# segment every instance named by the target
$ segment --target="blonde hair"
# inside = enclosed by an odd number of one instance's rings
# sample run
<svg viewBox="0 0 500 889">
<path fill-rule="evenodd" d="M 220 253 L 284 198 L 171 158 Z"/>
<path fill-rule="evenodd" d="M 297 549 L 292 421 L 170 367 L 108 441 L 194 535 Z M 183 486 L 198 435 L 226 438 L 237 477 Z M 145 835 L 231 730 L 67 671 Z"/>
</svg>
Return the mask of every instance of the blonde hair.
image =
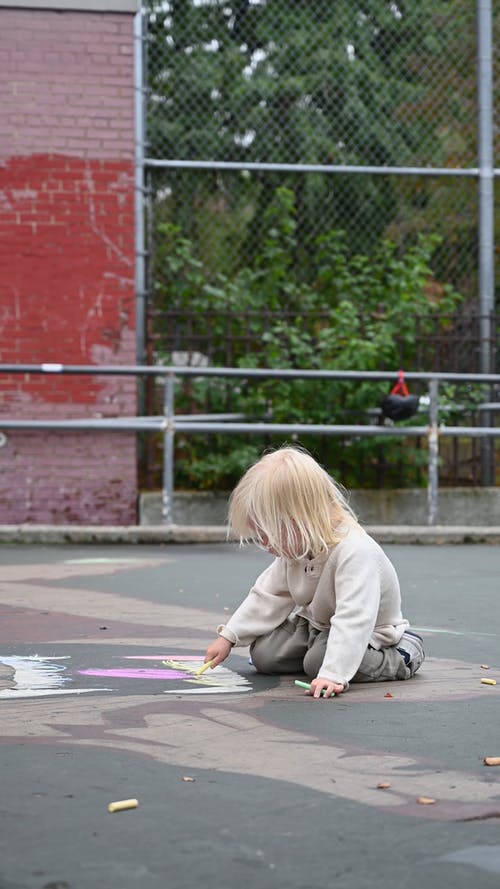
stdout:
<svg viewBox="0 0 500 889">
<path fill-rule="evenodd" d="M 286 446 L 266 454 L 247 470 L 234 490 L 229 501 L 229 524 L 242 543 L 257 539 L 263 534 L 276 554 L 286 558 L 299 559 L 308 556 L 317 556 L 339 541 L 347 531 L 349 525 L 357 524 L 356 516 L 350 508 L 340 487 L 307 451 L 295 447 Z"/>
</svg>

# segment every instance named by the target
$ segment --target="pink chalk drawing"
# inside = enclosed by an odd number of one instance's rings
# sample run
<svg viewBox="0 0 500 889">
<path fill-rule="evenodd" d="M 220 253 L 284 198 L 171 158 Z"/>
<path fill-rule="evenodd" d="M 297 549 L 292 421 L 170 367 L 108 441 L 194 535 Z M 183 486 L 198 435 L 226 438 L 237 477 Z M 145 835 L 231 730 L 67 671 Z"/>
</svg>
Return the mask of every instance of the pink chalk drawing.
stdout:
<svg viewBox="0 0 500 889">
<path fill-rule="evenodd" d="M 121 659 L 128 660 L 141 660 L 146 661 L 150 660 L 155 661 L 169 661 L 176 660 L 180 662 L 188 664 L 191 662 L 195 662 L 197 666 L 201 666 L 203 662 L 200 656 L 192 655 L 184 655 L 180 656 L 176 655 L 124 655 Z"/>
<path fill-rule="evenodd" d="M 185 695 L 190 694 L 222 694 L 247 692 L 251 690 L 251 684 L 245 677 L 222 665 L 201 675 L 197 675 L 197 670 L 203 666 L 204 660 L 198 655 L 123 655 L 122 660 L 129 660 L 160 661 L 163 666 L 167 668 L 161 677 L 162 669 L 143 668 L 115 671 L 106 670 L 97 672 L 85 671 L 86 675 L 97 675 L 102 678 L 113 676 L 118 677 L 118 671 L 121 678 L 137 678 L 144 679 L 169 678 L 166 674 L 171 673 L 170 679 L 184 679 L 182 686 L 164 690 L 165 694 Z"/>
<path fill-rule="evenodd" d="M 88 652 L 73 646 L 70 654 L 34 655 L 30 653 L 15 655 L 4 655 L 0 651 L 0 663 L 9 668 L 8 682 L 0 686 L 0 699 L 76 694 L 108 693 L 137 694 L 135 679 L 153 683 L 150 690 L 154 694 L 195 695 L 239 693 L 251 691 L 253 687 L 246 677 L 222 665 L 201 675 L 196 672 L 203 666 L 203 657 L 199 655 L 132 655 L 118 654 L 108 649 L 100 652 L 104 665 L 88 664 Z M 134 681 L 127 685 L 126 680 Z"/>
<path fill-rule="evenodd" d="M 103 678 L 119 678 L 142 679 L 158 679 L 162 680 L 169 679 L 186 679 L 191 678 L 189 674 L 181 671 L 165 669 L 131 669 L 86 669 L 77 671 L 79 675 L 95 676 Z"/>
</svg>

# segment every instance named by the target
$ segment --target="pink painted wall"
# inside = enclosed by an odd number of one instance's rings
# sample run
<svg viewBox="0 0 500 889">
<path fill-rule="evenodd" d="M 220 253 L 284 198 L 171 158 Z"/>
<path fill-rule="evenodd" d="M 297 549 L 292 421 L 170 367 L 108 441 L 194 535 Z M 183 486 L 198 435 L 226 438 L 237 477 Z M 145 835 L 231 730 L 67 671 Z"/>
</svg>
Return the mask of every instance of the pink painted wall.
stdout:
<svg viewBox="0 0 500 889">
<path fill-rule="evenodd" d="M 0 363 L 135 364 L 134 277 L 134 224 L 133 15 L 127 14 L 0 8 L 0 57 L 3 61 L 0 91 Z M 136 521 L 137 482 L 135 437 L 133 433 L 7 432 L 7 443 L 0 451 L 0 523 L 130 524 Z M 131 378 L 0 375 L 0 418 L 45 418 L 131 416 L 136 412 L 135 381 Z"/>
</svg>

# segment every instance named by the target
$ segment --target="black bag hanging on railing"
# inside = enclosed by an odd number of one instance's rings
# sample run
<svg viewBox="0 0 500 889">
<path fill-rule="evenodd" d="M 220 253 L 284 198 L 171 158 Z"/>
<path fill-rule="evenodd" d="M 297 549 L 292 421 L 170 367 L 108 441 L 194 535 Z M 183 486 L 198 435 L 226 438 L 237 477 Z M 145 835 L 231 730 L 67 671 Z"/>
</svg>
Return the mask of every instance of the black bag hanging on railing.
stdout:
<svg viewBox="0 0 500 889">
<path fill-rule="evenodd" d="M 381 402 L 381 408 L 384 416 L 394 421 L 400 421 L 408 419 L 417 412 L 419 404 L 419 397 L 409 394 L 404 378 L 404 374 L 402 368 L 398 372 L 398 381 L 392 388 L 389 394 L 384 397 Z"/>
</svg>

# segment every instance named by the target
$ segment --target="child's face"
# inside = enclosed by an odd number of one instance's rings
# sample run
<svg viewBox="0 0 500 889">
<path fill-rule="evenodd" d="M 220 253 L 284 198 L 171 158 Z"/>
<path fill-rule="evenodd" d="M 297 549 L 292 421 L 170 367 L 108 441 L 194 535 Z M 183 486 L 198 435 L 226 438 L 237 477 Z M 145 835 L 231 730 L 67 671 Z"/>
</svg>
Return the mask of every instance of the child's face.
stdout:
<svg viewBox="0 0 500 889">
<path fill-rule="evenodd" d="M 290 559 L 295 558 L 294 553 L 304 548 L 301 544 L 301 539 L 298 530 L 294 528 L 295 534 L 295 539 L 290 541 L 284 527 L 281 536 L 281 550 L 279 553 L 270 543 L 269 538 L 265 531 L 252 523 L 251 524 L 253 531 L 254 529 L 256 542 L 268 552 L 275 557 L 283 556 Z"/>
<path fill-rule="evenodd" d="M 279 556 L 277 552 L 269 543 L 269 539 L 265 533 L 261 530 L 256 530 L 256 539 L 259 545 L 263 547 L 266 551 L 275 556 Z"/>
</svg>

